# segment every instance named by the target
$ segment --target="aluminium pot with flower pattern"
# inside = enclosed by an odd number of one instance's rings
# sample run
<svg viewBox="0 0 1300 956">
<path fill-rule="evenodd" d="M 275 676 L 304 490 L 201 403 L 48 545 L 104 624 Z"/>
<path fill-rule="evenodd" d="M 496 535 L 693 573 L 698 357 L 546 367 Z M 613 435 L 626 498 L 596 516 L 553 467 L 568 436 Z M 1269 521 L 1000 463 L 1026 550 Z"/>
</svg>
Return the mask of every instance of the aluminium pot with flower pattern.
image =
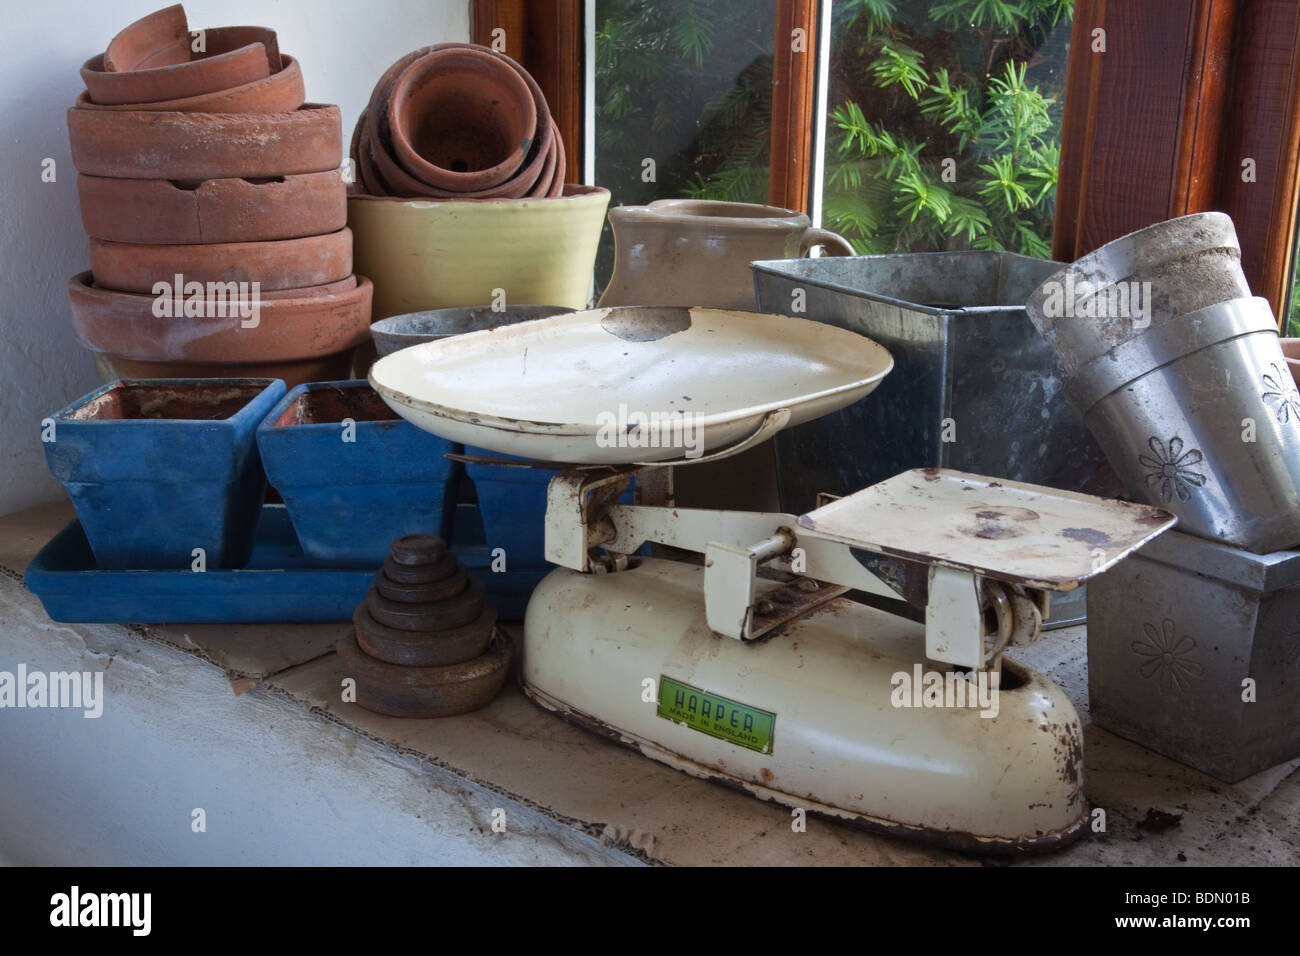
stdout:
<svg viewBox="0 0 1300 956">
<path fill-rule="evenodd" d="M 1266 298 L 1232 298 L 1181 316 L 1114 347 L 1081 367 L 1065 386 L 1066 397 L 1082 417 L 1132 496 L 1177 514 L 1181 530 L 1263 555 L 1300 545 L 1300 396 L 1280 346 L 1275 318 Z"/>
</svg>

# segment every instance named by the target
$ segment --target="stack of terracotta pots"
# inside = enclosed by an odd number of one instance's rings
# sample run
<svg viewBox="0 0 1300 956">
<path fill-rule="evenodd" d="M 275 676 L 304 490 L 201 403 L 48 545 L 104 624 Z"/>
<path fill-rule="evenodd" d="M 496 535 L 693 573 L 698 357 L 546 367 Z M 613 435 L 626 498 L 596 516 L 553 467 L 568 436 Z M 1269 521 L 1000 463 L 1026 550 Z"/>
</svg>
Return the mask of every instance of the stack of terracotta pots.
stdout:
<svg viewBox="0 0 1300 956">
<path fill-rule="evenodd" d="M 351 151 L 361 191 L 368 195 L 413 198 L 510 199 L 561 196 L 567 171 L 564 146 L 542 91 L 532 76 L 510 57 L 475 44 L 447 43 L 413 51 L 395 62 L 382 76 L 354 130 Z"/>
<path fill-rule="evenodd" d="M 353 349 L 368 338 L 372 291 L 370 281 L 352 273 L 352 234 L 346 226 L 346 185 L 339 169 L 342 141 L 339 108 L 306 102 L 301 72 L 295 58 L 279 52 L 275 31 L 259 27 L 228 27 L 190 33 L 184 9 L 176 4 L 129 25 L 81 69 L 86 89 L 67 116 L 85 230 L 90 236 L 91 270 L 73 277 L 69 290 L 76 336 L 108 363 L 110 373 L 126 377 L 270 376 L 294 383 L 346 377 Z"/>
<path fill-rule="evenodd" d="M 610 196 L 607 189 L 565 183 L 567 164 L 564 144 L 539 84 L 512 58 L 479 45 L 448 43 L 416 50 L 400 58 L 380 77 L 354 131 L 350 148 L 357 179 L 349 194 L 349 224 L 356 236 L 356 266 L 375 281 L 374 316 L 380 318 L 438 309 L 491 305 L 495 311 L 522 303 L 548 303 L 571 309 L 586 308 L 595 256 Z"/>
</svg>

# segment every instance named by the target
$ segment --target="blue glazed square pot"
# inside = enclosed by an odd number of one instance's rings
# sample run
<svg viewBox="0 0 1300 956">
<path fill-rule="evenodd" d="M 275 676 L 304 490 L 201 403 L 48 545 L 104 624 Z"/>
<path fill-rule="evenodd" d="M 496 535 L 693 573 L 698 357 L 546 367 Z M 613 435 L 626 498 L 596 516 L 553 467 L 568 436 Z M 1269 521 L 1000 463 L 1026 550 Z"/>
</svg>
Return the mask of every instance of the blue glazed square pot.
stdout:
<svg viewBox="0 0 1300 956">
<path fill-rule="evenodd" d="M 265 480 L 255 439 L 255 429 L 286 389 L 279 379 L 126 379 L 106 384 L 46 420 L 42 434 L 49 470 L 68 490 L 100 569 L 168 569 L 193 567 L 195 548 L 203 548 L 206 568 L 242 568 L 251 553 L 255 525 L 265 493 Z"/>
<path fill-rule="evenodd" d="M 282 497 L 305 556 L 321 565 L 377 568 L 388 554 L 391 540 L 407 534 L 432 533 L 446 538 L 450 511 L 455 502 L 449 491 L 459 467 L 444 456 L 459 446 L 416 428 L 393 412 L 364 380 L 308 383 L 291 390 L 265 417 L 256 434 L 269 481 Z"/>
</svg>

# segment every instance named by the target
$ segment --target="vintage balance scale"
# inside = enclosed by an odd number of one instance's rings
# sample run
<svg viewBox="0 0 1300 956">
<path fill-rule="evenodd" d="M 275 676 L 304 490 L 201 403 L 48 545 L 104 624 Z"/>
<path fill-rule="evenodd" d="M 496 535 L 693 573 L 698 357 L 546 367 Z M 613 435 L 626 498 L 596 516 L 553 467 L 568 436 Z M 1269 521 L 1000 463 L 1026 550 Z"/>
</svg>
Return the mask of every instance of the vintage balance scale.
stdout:
<svg viewBox="0 0 1300 956">
<path fill-rule="evenodd" d="M 564 470 L 549 483 L 546 557 L 560 566 L 537 586 L 526 613 L 521 683 L 533 702 L 667 764 L 789 806 L 965 850 L 999 853 L 1067 845 L 1087 824 L 1080 721 L 1067 696 L 1044 676 L 1002 657 L 1005 647 L 1037 640 L 1050 592 L 1074 589 L 1175 523 L 1160 509 L 938 469 L 914 470 L 820 506 L 805 515 L 678 509 L 671 504 L 671 469 L 737 454 L 778 432 L 864 398 L 893 367 L 886 349 L 855 333 L 799 318 L 707 309 L 617 308 L 574 313 L 428 343 L 389 355 L 372 367 L 370 382 L 394 410 L 418 426 L 445 438 Z M 635 475 L 638 503 L 615 503 Z M 886 599 L 874 606 L 843 596 L 851 591 Z"/>
</svg>

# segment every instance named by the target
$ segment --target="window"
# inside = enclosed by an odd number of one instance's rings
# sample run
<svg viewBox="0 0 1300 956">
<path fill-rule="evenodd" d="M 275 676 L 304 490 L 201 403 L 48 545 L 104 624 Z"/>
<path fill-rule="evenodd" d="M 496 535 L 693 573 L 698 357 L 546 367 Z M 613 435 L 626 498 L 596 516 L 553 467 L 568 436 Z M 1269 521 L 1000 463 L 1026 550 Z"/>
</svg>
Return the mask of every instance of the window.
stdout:
<svg viewBox="0 0 1300 956">
<path fill-rule="evenodd" d="M 1159 3 L 1109 3 L 1099 0 L 475 0 L 475 40 L 490 43 L 494 27 L 505 25 L 509 51 L 533 71 L 557 110 L 571 156 L 594 142 L 597 183 L 608 177 L 617 203 L 693 193 L 765 201 L 803 210 L 848 235 L 861 251 L 966 247 L 1007 248 L 1070 261 L 1111 239 L 1159 220 L 1205 209 L 1225 210 L 1236 220 L 1248 279 L 1280 312 L 1290 286 L 1300 168 L 1300 5 L 1291 0 L 1163 0 Z M 661 49 L 667 59 L 659 68 L 641 62 L 645 79 L 619 93 L 639 46 Z M 586 51 L 600 66 L 588 91 L 597 108 L 583 113 L 582 78 Z M 656 118 L 646 101 L 655 94 L 675 98 L 681 114 Z M 654 183 L 640 179 L 646 156 L 657 157 Z M 818 77 L 826 111 L 811 109 Z M 765 98 L 762 79 L 769 63 L 772 95 Z M 798 52 L 790 53 L 794 32 L 803 31 Z"/>
</svg>

